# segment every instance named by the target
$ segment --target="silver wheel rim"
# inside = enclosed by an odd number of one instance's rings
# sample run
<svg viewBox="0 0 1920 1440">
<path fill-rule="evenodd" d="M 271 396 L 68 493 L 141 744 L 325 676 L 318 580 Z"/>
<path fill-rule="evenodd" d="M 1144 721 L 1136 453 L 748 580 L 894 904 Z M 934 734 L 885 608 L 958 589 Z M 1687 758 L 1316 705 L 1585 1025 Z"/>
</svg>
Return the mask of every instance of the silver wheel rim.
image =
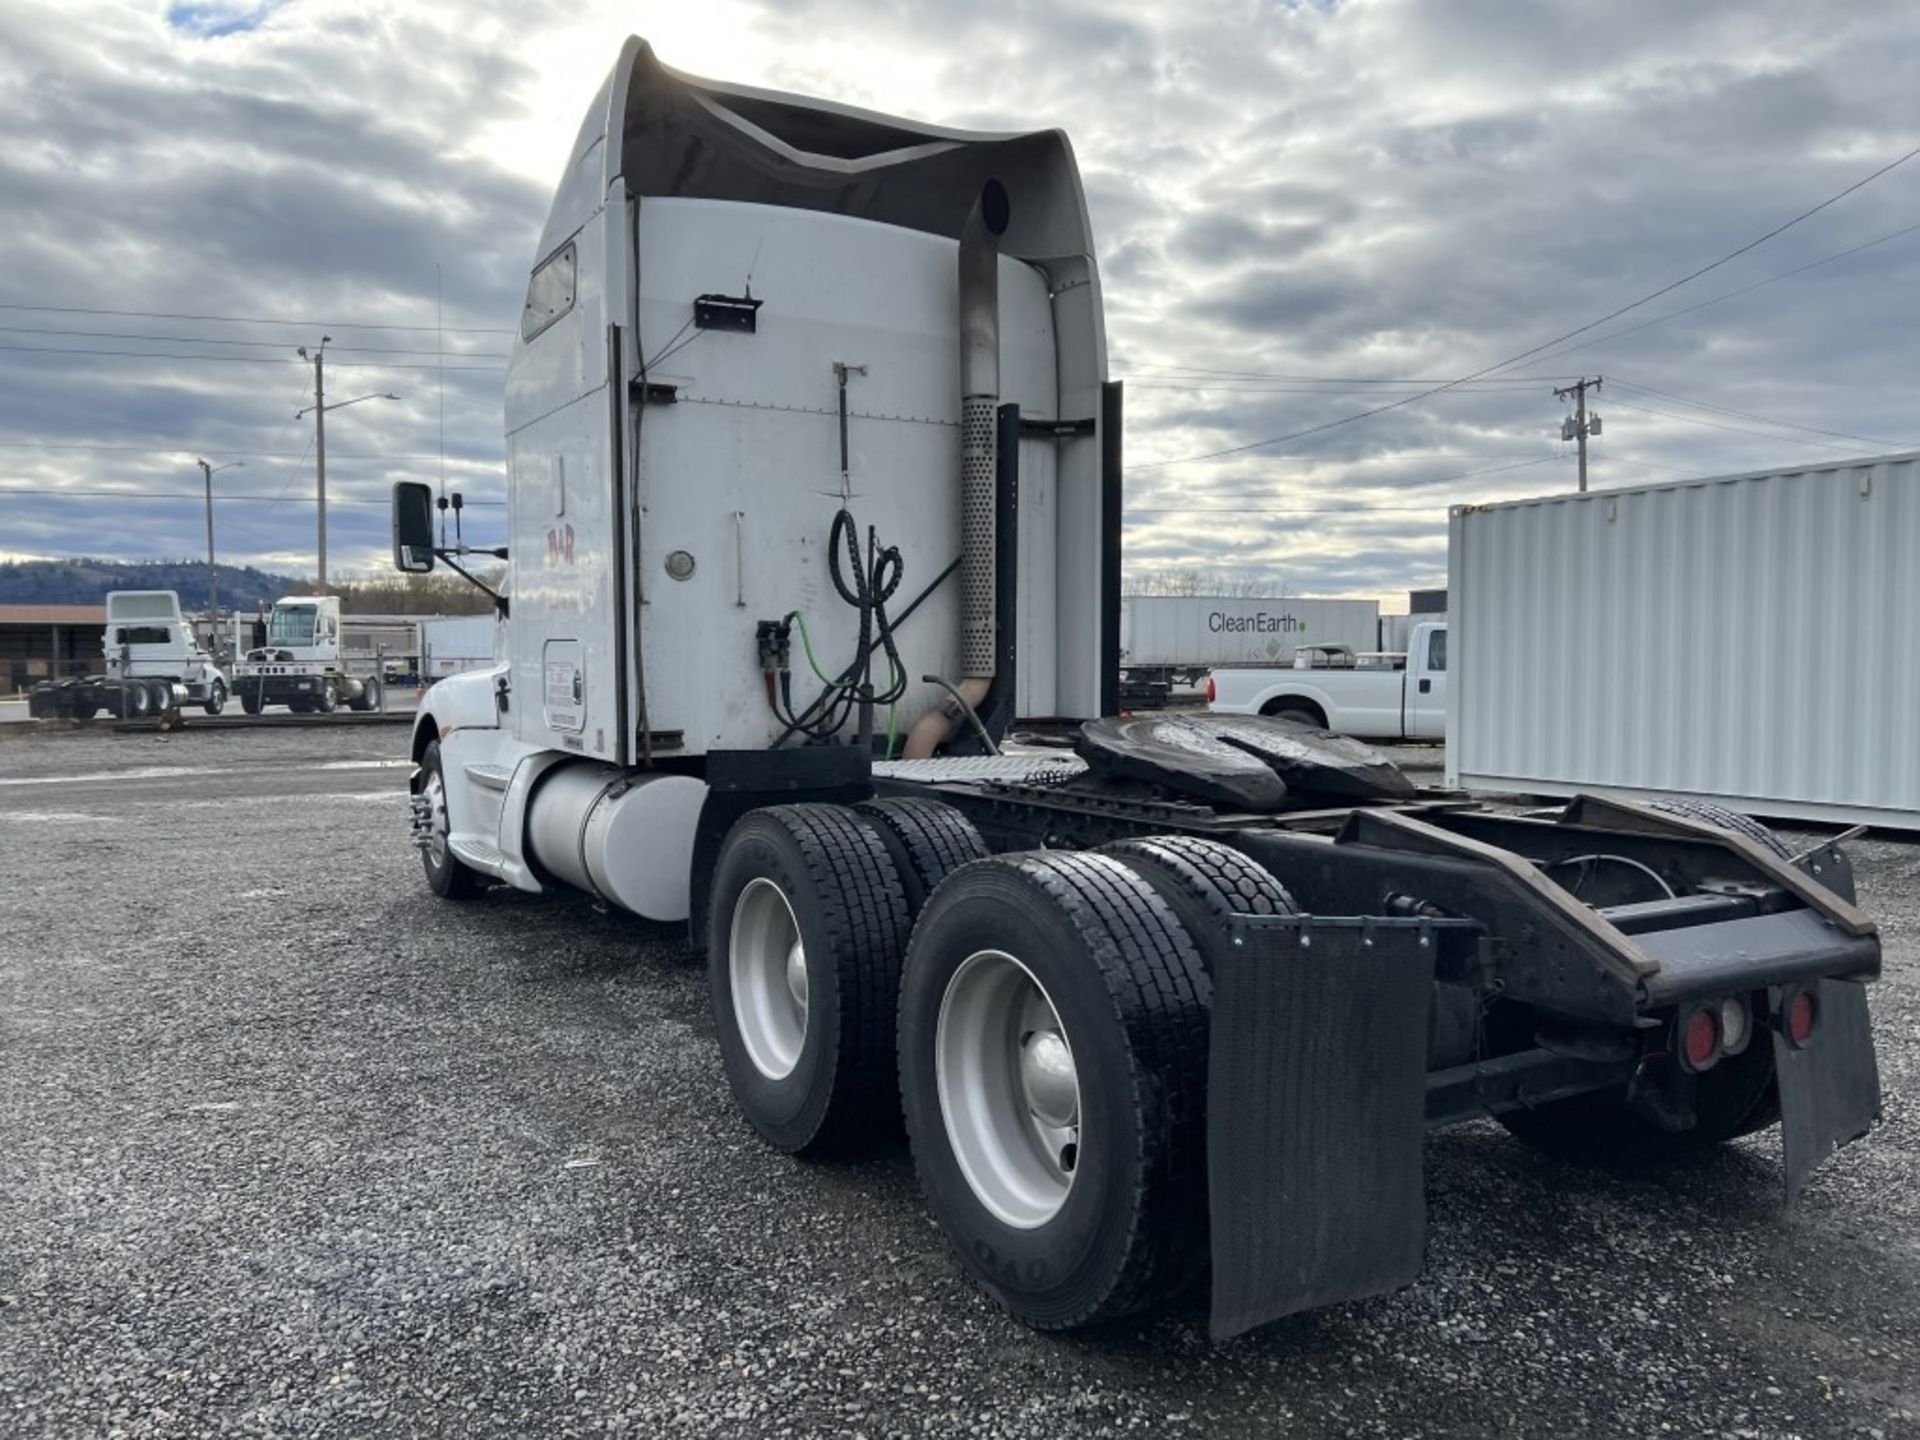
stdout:
<svg viewBox="0 0 1920 1440">
<path fill-rule="evenodd" d="M 760 876 L 747 884 L 736 903 L 729 939 L 729 978 L 735 1017 L 750 1060 L 761 1074 L 772 1080 L 783 1080 L 795 1070 L 806 1038 L 809 1007 L 809 986 L 804 945 L 790 901 L 778 884 Z"/>
<path fill-rule="evenodd" d="M 431 833 L 427 849 L 432 864 L 437 870 L 445 864 L 447 856 L 447 839 L 450 827 L 445 801 L 445 792 L 441 774 L 437 770 L 429 775 L 426 784 L 426 795 L 429 803 L 431 820 Z"/>
<path fill-rule="evenodd" d="M 1068 1038 L 1048 992 L 1020 961 L 1005 952 L 989 950 L 969 955 L 950 979 L 942 1000 L 935 1038 L 935 1073 L 941 1111 L 951 1149 L 975 1197 L 998 1219 L 1014 1228 L 1033 1229 L 1048 1223 L 1066 1203 L 1078 1166 L 1082 1117 L 1076 1067 Z"/>
</svg>

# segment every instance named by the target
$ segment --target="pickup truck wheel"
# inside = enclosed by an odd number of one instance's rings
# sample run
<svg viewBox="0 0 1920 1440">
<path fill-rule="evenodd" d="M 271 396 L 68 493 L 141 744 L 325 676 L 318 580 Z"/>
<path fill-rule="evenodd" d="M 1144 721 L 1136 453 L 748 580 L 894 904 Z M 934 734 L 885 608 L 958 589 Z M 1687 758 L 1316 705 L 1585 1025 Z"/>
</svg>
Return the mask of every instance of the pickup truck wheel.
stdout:
<svg viewBox="0 0 1920 1440">
<path fill-rule="evenodd" d="M 422 796 L 426 800 L 431 824 L 428 842 L 421 851 L 427 882 L 432 892 L 444 899 L 464 900 L 479 893 L 482 883 L 480 875 L 460 861 L 450 849 L 450 823 L 446 800 L 446 788 L 438 741 L 430 741 L 422 757 Z"/>
<path fill-rule="evenodd" d="M 893 861 L 905 895 L 910 920 L 918 916 L 928 897 L 950 873 L 967 863 L 989 856 L 989 849 L 972 822 L 953 806 L 930 800 L 907 798 L 863 802 L 853 808 L 879 837 Z"/>
<path fill-rule="evenodd" d="M 754 810 L 737 821 L 722 844 L 715 868 L 708 929 L 710 996 L 723 1063 L 736 1102 L 757 1131 L 775 1147 L 794 1155 L 846 1148 L 859 1139 L 897 1127 L 898 1105 L 892 1031 L 909 919 L 902 887 L 886 848 L 871 827 L 843 806 L 800 803 Z"/>
<path fill-rule="evenodd" d="M 899 1020 L 901 1092 L 917 1172 L 928 1203 L 971 1281 L 1013 1314 L 1040 1329 L 1072 1329 L 1135 1313 L 1178 1294 L 1203 1274 L 1208 1251 L 1204 1146 L 1209 992 L 1200 957 L 1172 910 L 1139 875 L 1110 855 L 1031 852 L 970 863 L 930 898 L 913 935 L 903 976 Z"/>
<path fill-rule="evenodd" d="M 321 713 L 332 714 L 339 706 L 339 693 L 336 683 L 330 679 L 325 679 L 318 693 L 311 702 L 311 708 L 316 709 Z"/>
<path fill-rule="evenodd" d="M 1139 874 L 1168 904 L 1195 945 L 1210 975 L 1222 948 L 1230 944 L 1230 924 L 1234 915 L 1289 915 L 1299 913 L 1291 895 L 1265 868 L 1221 842 L 1193 836 L 1168 835 L 1116 842 L 1102 847 L 1099 853 L 1111 856 Z"/>
<path fill-rule="evenodd" d="M 207 699 L 204 704 L 204 711 L 209 716 L 219 716 L 224 710 L 228 697 L 227 687 L 222 679 L 215 678 L 211 685 Z"/>
</svg>

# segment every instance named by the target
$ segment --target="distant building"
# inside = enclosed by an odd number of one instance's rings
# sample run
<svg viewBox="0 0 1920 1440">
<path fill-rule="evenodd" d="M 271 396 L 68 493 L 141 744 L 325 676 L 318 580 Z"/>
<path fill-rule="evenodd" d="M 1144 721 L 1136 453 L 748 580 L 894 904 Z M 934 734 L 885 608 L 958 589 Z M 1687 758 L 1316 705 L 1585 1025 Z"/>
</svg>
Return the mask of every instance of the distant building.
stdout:
<svg viewBox="0 0 1920 1440">
<path fill-rule="evenodd" d="M 14 694 L 40 680 L 103 673 L 105 660 L 102 643 L 105 620 L 105 606 L 64 604 L 0 604 L 0 694 Z"/>
</svg>

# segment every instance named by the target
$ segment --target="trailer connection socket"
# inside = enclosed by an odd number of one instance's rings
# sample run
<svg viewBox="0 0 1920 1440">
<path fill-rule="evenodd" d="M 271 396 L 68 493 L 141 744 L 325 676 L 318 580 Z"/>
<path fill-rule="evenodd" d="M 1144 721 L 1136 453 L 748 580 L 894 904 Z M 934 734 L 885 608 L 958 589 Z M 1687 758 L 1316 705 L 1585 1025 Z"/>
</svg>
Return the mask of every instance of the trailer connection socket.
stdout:
<svg viewBox="0 0 1920 1440">
<path fill-rule="evenodd" d="M 791 622 L 787 619 L 757 621 L 756 636 L 760 668 L 769 675 L 790 670 L 791 657 Z"/>
</svg>

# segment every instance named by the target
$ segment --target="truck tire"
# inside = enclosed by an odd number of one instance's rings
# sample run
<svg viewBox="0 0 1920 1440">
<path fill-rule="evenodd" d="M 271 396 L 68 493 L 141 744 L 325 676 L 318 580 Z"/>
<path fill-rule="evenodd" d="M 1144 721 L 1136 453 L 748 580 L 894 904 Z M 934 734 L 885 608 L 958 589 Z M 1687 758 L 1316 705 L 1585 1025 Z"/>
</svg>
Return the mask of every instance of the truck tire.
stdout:
<svg viewBox="0 0 1920 1440">
<path fill-rule="evenodd" d="M 1221 950 L 1230 943 L 1231 920 L 1234 915 L 1291 915 L 1299 912 L 1290 894 L 1265 868 L 1221 842 L 1194 836 L 1168 835 L 1114 842 L 1100 849 L 1140 875 L 1170 907 L 1194 943 L 1210 975 Z"/>
<path fill-rule="evenodd" d="M 352 711 L 363 713 L 378 709 L 381 683 L 377 678 L 369 677 L 362 681 L 359 695 L 348 702 Z"/>
<path fill-rule="evenodd" d="M 339 692 L 335 681 L 329 678 L 324 680 L 317 694 L 309 703 L 309 708 L 324 714 L 332 714 L 339 706 Z"/>
<path fill-rule="evenodd" d="M 910 922 L 917 917 L 929 896 L 948 875 L 966 863 L 985 858 L 991 853 L 973 823 L 955 807 L 938 801 L 906 798 L 862 802 L 853 809 L 875 831 L 888 851 L 904 891 Z"/>
<path fill-rule="evenodd" d="M 1649 804 L 1649 808 L 1710 825 L 1717 828 L 1744 836 L 1783 860 L 1792 860 L 1793 852 L 1770 828 L 1755 819 L 1712 802 L 1682 798 L 1653 800 Z"/>
<path fill-rule="evenodd" d="M 150 680 L 146 683 L 151 693 L 151 712 L 157 716 L 166 714 L 176 708 L 171 683 L 163 680 Z"/>
<path fill-rule="evenodd" d="M 204 705 L 205 714 L 218 717 L 224 710 L 228 697 L 227 689 L 223 680 L 216 676 L 211 685 L 208 697 Z"/>
<path fill-rule="evenodd" d="M 258 716 L 264 708 L 262 686 L 256 685 L 250 692 L 243 683 L 238 691 L 243 712 L 250 716 Z"/>
<path fill-rule="evenodd" d="M 902 1101 L 919 1179 L 931 1209 L 970 1279 L 1012 1314 L 1040 1329 L 1070 1329 L 1116 1319 L 1170 1299 L 1202 1276 L 1208 1254 L 1205 1143 L 1209 987 L 1199 954 L 1171 909 L 1139 875 L 1111 855 L 1029 852 L 974 862 L 952 875 L 929 900 L 910 942 L 902 983 L 899 1030 Z"/>
<path fill-rule="evenodd" d="M 878 1130 L 898 1129 L 893 1029 L 902 955 L 910 926 L 905 896 L 888 852 L 873 829 L 845 806 L 800 804 L 754 809 L 734 824 L 718 853 L 709 912 L 708 946 L 711 1001 L 723 1063 L 735 1100 L 754 1128 L 773 1146 L 794 1155 L 842 1149 Z"/>
<path fill-rule="evenodd" d="M 1282 701 L 1262 710 L 1263 715 L 1318 729 L 1326 729 L 1326 718 L 1321 713 L 1298 702 Z"/>
<path fill-rule="evenodd" d="M 428 887 L 440 898 L 463 901 L 480 893 L 483 878 L 454 855 L 449 844 L 450 823 L 446 803 L 446 790 L 439 741 L 428 742 L 421 760 L 422 793 L 427 799 L 432 821 L 432 835 L 428 845 L 420 849 Z"/>
<path fill-rule="evenodd" d="M 121 699 L 122 718 L 145 718 L 152 712 L 152 697 L 148 687 L 143 683 L 136 681 L 122 681 L 119 687 Z"/>
<path fill-rule="evenodd" d="M 94 718 L 100 707 L 96 696 L 90 693 L 82 693 L 75 696 L 72 706 L 73 717 L 80 721 L 88 721 Z"/>
</svg>

